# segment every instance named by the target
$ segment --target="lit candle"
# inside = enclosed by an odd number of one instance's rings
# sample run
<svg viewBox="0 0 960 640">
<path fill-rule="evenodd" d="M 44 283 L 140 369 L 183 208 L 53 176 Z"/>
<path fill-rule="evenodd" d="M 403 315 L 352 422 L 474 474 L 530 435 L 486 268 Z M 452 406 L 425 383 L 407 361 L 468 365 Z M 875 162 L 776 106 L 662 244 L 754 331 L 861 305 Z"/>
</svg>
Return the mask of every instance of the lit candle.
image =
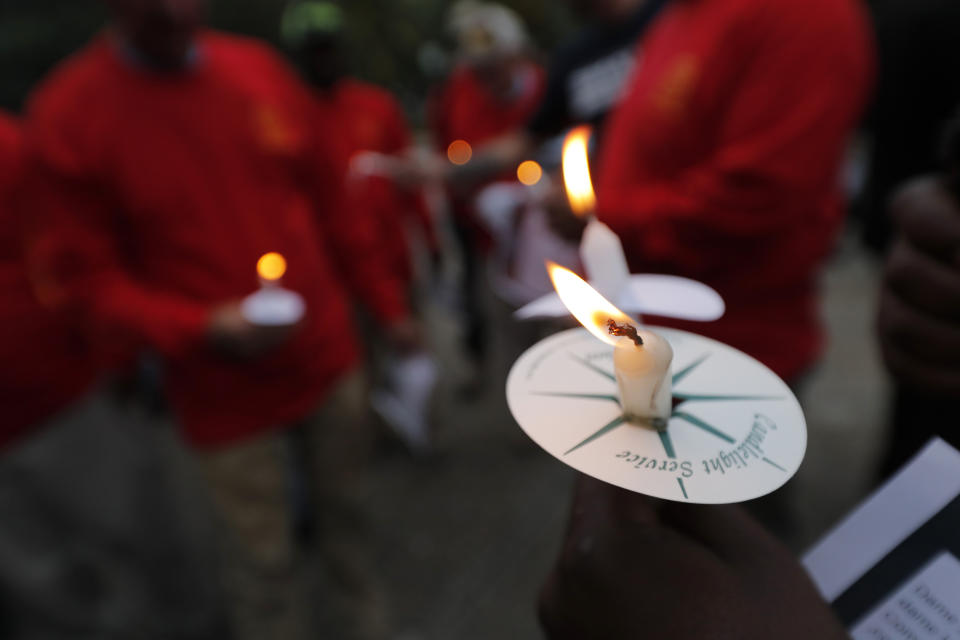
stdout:
<svg viewBox="0 0 960 640">
<path fill-rule="evenodd" d="M 564 181 L 569 202 L 574 213 L 588 221 L 582 237 L 580 249 L 581 259 L 591 284 L 607 299 L 618 300 L 629 282 L 630 274 L 621 241 L 610 228 L 595 218 L 596 200 L 589 168 L 588 145 L 591 133 L 590 126 L 581 126 L 571 131 L 567 136 L 564 143 L 562 164 Z"/>
<path fill-rule="evenodd" d="M 615 306 L 573 272 L 554 263 L 548 263 L 548 270 L 560 298 L 576 319 L 596 337 L 614 348 L 614 365 L 624 417 L 628 422 L 666 430 L 672 410 L 672 381 L 670 373 L 673 356 L 672 348 L 666 340 L 654 332 L 638 327 L 636 322 Z"/>
<path fill-rule="evenodd" d="M 297 324 L 302 318 L 305 312 L 305 304 L 303 298 L 298 294 L 279 285 L 287 269 L 286 259 L 279 253 L 272 252 L 264 255 L 258 260 L 257 271 L 261 285 L 258 291 L 245 298 L 242 304 L 242 310 L 246 319 L 253 324 L 262 326 L 277 327 L 291 326 Z"/>
</svg>

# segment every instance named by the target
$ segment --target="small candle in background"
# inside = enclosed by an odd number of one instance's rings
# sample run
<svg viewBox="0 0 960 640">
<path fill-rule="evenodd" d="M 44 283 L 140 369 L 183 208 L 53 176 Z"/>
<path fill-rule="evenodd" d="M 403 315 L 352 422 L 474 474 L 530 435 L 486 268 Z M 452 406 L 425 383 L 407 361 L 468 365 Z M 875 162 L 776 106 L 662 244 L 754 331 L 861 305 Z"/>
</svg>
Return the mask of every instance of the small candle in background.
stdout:
<svg viewBox="0 0 960 640">
<path fill-rule="evenodd" d="M 572 209 L 579 217 L 588 219 L 580 247 L 581 259 L 591 284 L 608 299 L 619 300 L 629 282 L 630 274 L 621 241 L 613 231 L 595 217 L 596 201 L 589 166 L 588 144 L 591 134 L 591 127 L 583 126 L 572 130 L 565 139 L 563 153 L 563 175 L 567 196 Z"/>
<path fill-rule="evenodd" d="M 255 325 L 277 327 L 296 325 L 305 315 L 305 304 L 302 297 L 295 292 L 283 288 L 280 283 L 287 270 L 286 260 L 281 254 L 273 252 L 262 255 L 257 264 L 257 271 L 261 286 L 259 290 L 244 299 L 242 306 L 243 313 L 247 320 Z"/>
<path fill-rule="evenodd" d="M 261 280 L 261 285 L 277 285 L 286 272 L 287 268 L 286 260 L 280 253 L 273 252 L 262 255 L 257 264 L 257 271 L 258 275 Z"/>
<path fill-rule="evenodd" d="M 636 321 L 629 317 L 573 272 L 554 263 L 548 263 L 547 267 L 557 292 L 564 304 L 581 324 L 600 340 L 614 347 L 614 364 L 624 418 L 629 422 L 665 431 L 672 411 L 672 381 L 670 372 L 674 352 L 666 340 L 654 332 L 638 327 Z"/>
<path fill-rule="evenodd" d="M 447 154 L 448 158 L 451 163 L 459 166 L 466 165 L 472 159 L 473 153 L 471 145 L 466 140 L 454 140 L 448 147 Z"/>
<path fill-rule="evenodd" d="M 523 161 L 518 167 L 517 174 L 518 181 L 525 186 L 533 186 L 539 183 L 543 176 L 543 170 L 540 164 L 532 160 Z"/>
</svg>

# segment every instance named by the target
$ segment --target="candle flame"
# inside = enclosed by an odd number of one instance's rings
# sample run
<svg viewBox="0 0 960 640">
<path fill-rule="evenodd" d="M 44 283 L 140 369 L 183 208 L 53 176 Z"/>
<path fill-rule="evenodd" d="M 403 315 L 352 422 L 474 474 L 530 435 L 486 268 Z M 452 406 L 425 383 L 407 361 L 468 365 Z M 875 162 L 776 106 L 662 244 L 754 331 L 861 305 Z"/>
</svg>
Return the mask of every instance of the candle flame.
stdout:
<svg viewBox="0 0 960 640">
<path fill-rule="evenodd" d="M 561 300 L 574 317 L 597 338 L 612 346 L 617 346 L 619 339 L 609 334 L 608 321 L 613 320 L 618 323 L 636 324 L 636 322 L 606 299 L 585 281 L 573 272 L 555 263 L 547 261 L 547 269 L 556 290 Z"/>
<path fill-rule="evenodd" d="M 458 139 L 451 142 L 448 148 L 447 153 L 449 161 L 456 165 L 465 165 L 471 160 L 473 153 L 472 147 L 467 141 Z"/>
<path fill-rule="evenodd" d="M 592 129 L 588 126 L 581 126 L 571 131 L 567 136 L 564 142 L 562 164 L 564 181 L 567 195 L 571 208 L 579 217 L 591 216 L 595 210 L 596 200 L 590 173 L 588 153 L 588 145 Z"/>
<path fill-rule="evenodd" d="M 271 252 L 263 255 L 258 261 L 257 266 L 258 275 L 264 280 L 271 282 L 279 281 L 285 275 L 287 268 L 286 259 L 279 253 L 275 252 Z"/>
<path fill-rule="evenodd" d="M 533 186 L 540 182 L 543 175 L 543 171 L 540 164 L 532 160 L 522 162 L 518 167 L 517 173 L 518 181 L 527 186 Z"/>
</svg>

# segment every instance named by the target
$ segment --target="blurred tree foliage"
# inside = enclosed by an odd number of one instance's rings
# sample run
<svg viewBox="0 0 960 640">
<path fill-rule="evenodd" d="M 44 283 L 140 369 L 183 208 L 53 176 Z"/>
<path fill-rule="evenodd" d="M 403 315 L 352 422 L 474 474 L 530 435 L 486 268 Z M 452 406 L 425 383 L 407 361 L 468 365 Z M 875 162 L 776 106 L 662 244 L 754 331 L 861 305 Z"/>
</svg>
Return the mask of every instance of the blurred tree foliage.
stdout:
<svg viewBox="0 0 960 640">
<path fill-rule="evenodd" d="M 0 0 L 0 107 L 10 110 L 17 110 L 33 85 L 49 71 L 58 61 L 83 44 L 103 21 L 102 8 L 97 0 Z"/>
<path fill-rule="evenodd" d="M 356 75 L 387 87 L 397 93 L 414 116 L 443 58 L 437 54 L 449 48 L 444 27 L 450 0 L 343 0 L 342 4 L 349 18 L 347 36 L 352 70 Z M 0 107 L 18 111 L 31 87 L 59 61 L 87 41 L 103 25 L 104 11 L 99 0 L 0 0 Z M 219 28 L 276 42 L 280 15 L 286 0 L 211 0 L 211 24 Z M 552 49 L 572 29 L 572 22 L 563 3 L 556 0 L 503 0 L 504 4 L 513 7 L 526 19 L 537 45 L 544 51 Z"/>
</svg>

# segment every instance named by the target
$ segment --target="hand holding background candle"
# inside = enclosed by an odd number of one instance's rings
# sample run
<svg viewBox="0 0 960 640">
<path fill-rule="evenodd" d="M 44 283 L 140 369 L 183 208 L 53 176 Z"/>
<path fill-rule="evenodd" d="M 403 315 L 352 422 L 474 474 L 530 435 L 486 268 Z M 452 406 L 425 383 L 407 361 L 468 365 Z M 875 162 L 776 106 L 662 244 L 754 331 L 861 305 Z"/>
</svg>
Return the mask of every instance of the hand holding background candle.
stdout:
<svg viewBox="0 0 960 640">
<path fill-rule="evenodd" d="M 654 332 L 637 328 L 637 323 L 607 300 L 588 284 L 571 271 L 553 263 L 548 263 L 548 271 L 562 301 L 581 324 L 600 340 L 614 347 L 614 363 L 624 417 L 629 422 L 651 426 L 660 430 L 666 429 L 672 410 L 672 385 L 670 375 L 673 351 L 668 342 Z"/>
</svg>

